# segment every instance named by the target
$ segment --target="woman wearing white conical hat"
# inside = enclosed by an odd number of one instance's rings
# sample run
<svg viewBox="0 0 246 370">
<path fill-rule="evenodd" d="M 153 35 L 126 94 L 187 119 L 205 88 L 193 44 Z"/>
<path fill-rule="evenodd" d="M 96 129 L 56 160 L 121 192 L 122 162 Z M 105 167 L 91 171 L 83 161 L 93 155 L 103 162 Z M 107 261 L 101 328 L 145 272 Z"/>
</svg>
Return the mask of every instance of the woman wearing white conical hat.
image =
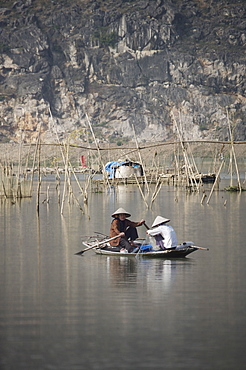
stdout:
<svg viewBox="0 0 246 370">
<path fill-rule="evenodd" d="M 175 247 L 178 245 L 177 237 L 175 232 L 172 226 L 166 224 L 171 220 L 161 216 L 157 216 L 152 225 L 152 229 L 147 231 L 147 234 L 154 237 L 156 241 L 156 244 L 162 249 L 167 249 Z"/>
<path fill-rule="evenodd" d="M 138 238 L 138 234 L 136 228 L 137 227 L 143 225 L 145 222 L 145 220 L 141 220 L 140 222 L 135 222 L 131 221 L 126 217 L 131 217 L 131 214 L 126 211 L 122 208 L 119 208 L 112 214 L 113 220 L 111 223 L 110 232 L 110 238 L 114 237 L 119 235 L 119 238 L 115 239 L 110 242 L 111 246 L 115 247 L 119 247 L 122 251 L 129 252 L 135 248 L 133 241 Z"/>
</svg>

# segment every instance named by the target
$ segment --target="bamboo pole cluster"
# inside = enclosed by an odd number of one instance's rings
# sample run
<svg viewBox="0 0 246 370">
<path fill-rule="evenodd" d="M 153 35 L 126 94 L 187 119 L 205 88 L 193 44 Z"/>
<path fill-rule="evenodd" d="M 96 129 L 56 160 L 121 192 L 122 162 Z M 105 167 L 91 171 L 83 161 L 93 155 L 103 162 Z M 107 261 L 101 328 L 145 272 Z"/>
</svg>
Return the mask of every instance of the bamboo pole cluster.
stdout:
<svg viewBox="0 0 246 370">
<path fill-rule="evenodd" d="M 240 174 L 236 150 L 240 143 L 233 141 L 233 130 L 227 114 L 230 141 L 225 142 L 203 141 L 185 141 L 183 133 L 183 129 L 180 115 L 177 119 L 172 111 L 172 118 L 174 126 L 174 130 L 177 134 L 178 140 L 174 142 L 168 142 L 140 145 L 134 127 L 132 127 L 135 147 L 125 146 L 115 148 L 111 146 L 100 146 L 93 129 L 93 126 L 86 112 L 85 115 L 95 145 L 83 146 L 70 143 L 69 136 L 66 142 L 60 141 L 56 130 L 56 143 L 50 144 L 60 152 L 59 156 L 64 176 L 63 184 L 61 186 L 61 172 L 57 160 L 52 172 L 56 174 L 56 187 L 58 202 L 61 208 L 61 214 L 63 214 L 66 202 L 75 202 L 84 214 L 84 208 L 88 203 L 89 191 L 100 191 L 99 181 L 94 180 L 94 172 L 92 168 L 97 166 L 102 178 L 101 182 L 104 189 L 113 186 L 117 186 L 119 179 L 110 180 L 104 166 L 108 162 L 123 158 L 133 162 L 140 162 L 144 175 L 140 178 L 135 175 L 130 179 L 123 179 L 125 184 L 132 182 L 137 185 L 146 207 L 150 208 L 157 198 L 165 181 L 174 185 L 183 187 L 189 191 L 203 192 L 201 201 L 202 205 L 207 197 L 208 204 L 216 187 L 219 183 L 221 171 L 226 169 L 227 158 L 230 154 L 229 171 L 231 178 L 231 187 L 233 187 L 233 168 L 235 168 L 237 180 L 237 187 L 238 191 L 243 191 L 240 179 Z M 0 167 L 0 194 L 6 199 L 10 197 L 15 198 L 26 196 L 32 196 L 32 191 L 35 172 L 37 185 L 36 195 L 37 211 L 39 211 L 41 199 L 42 181 L 46 171 L 42 165 L 42 156 L 46 155 L 46 150 L 41 149 L 49 145 L 41 142 L 41 127 L 40 127 L 33 154 L 31 150 L 32 145 L 29 145 L 24 167 L 22 162 L 24 144 L 20 142 L 17 168 L 14 172 L 11 162 L 1 158 Z M 210 156 L 212 167 L 208 173 L 214 175 L 214 182 L 209 195 L 205 194 L 202 180 L 203 172 L 198 170 L 197 158 L 206 156 Z M 72 161 L 72 150 L 91 158 L 88 167 L 83 167 L 85 178 L 82 186 Z M 49 184 L 46 189 L 46 197 L 41 203 L 50 203 Z M 73 177 L 83 199 L 81 200 L 74 189 Z M 28 172 L 27 168 L 32 160 L 32 165 Z M 56 125 L 54 121 L 52 126 L 56 129 Z M 50 116 L 53 121 L 53 117 L 50 110 Z M 155 184 L 154 188 L 149 185 Z"/>
</svg>

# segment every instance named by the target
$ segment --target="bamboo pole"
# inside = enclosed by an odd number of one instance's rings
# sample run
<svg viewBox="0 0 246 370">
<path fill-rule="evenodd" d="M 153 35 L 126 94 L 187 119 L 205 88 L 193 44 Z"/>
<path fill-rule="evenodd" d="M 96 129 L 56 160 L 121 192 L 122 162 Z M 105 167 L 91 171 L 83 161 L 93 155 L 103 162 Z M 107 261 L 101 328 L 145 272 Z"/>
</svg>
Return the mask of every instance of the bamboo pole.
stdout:
<svg viewBox="0 0 246 370">
<path fill-rule="evenodd" d="M 19 151 L 18 166 L 17 175 L 18 181 L 19 181 L 21 170 L 22 153 L 22 134 L 21 137 L 19 145 Z"/>
<path fill-rule="evenodd" d="M 49 190 L 50 186 L 49 185 L 47 186 L 46 199 L 47 203 L 49 203 Z"/>
<path fill-rule="evenodd" d="M 222 160 L 219 170 L 217 174 L 213 185 L 207 200 L 207 204 L 209 204 L 210 199 L 212 195 L 214 189 L 217 182 L 222 168 L 224 164 L 224 160 Z"/>
<path fill-rule="evenodd" d="M 194 172 L 192 168 L 191 162 L 190 162 L 188 154 L 186 148 L 184 153 L 186 157 L 186 161 L 188 169 L 188 176 L 192 187 L 195 187 L 199 192 L 199 186 L 196 180 Z"/>
<path fill-rule="evenodd" d="M 137 177 L 135 173 L 134 175 L 135 179 L 138 186 L 141 194 L 143 198 L 145 204 L 148 209 L 149 207 L 148 203 L 147 203 L 144 195 L 139 182 Z"/>
<path fill-rule="evenodd" d="M 189 159 L 188 153 L 184 145 L 183 146 L 182 148 L 184 149 L 183 153 L 185 160 L 185 161 L 187 168 L 189 183 L 191 183 L 192 188 L 194 184 L 198 191 L 199 189 L 199 187 L 195 178 L 195 177 L 190 160 Z M 179 128 L 177 123 L 176 121 L 176 126 L 179 133 L 181 144 L 183 141 L 183 134 L 182 136 Z M 182 128 L 181 114 L 179 110 L 179 119 L 180 125 Z M 187 145 L 189 146 L 189 142 Z"/>
<path fill-rule="evenodd" d="M 80 190 L 84 197 L 84 201 L 86 199 L 87 202 L 87 197 L 86 193 L 83 188 L 80 184 L 73 167 L 69 161 L 69 165 L 71 169 L 73 175 Z M 76 202 L 79 206 L 80 210 L 84 213 L 84 211 L 77 198 L 74 193 L 73 191 L 72 193 L 74 198 Z M 70 184 L 71 186 L 71 183 Z"/>
<path fill-rule="evenodd" d="M 160 181 L 160 177 L 159 177 L 155 187 L 155 190 L 152 196 L 151 203 L 152 204 L 156 198 L 159 193 L 162 186 L 162 182 Z"/>
<path fill-rule="evenodd" d="M 196 178 L 194 174 L 194 173 L 193 171 L 193 176 L 194 180 L 197 185 L 197 190 L 199 190 L 199 185 L 201 186 L 202 184 L 202 179 L 201 175 L 198 170 L 193 154 L 190 147 L 190 144 L 189 143 L 187 144 L 188 146 L 191 158 L 191 160 L 192 164 L 195 169 L 197 176 L 199 176 L 199 183 L 198 185 L 196 179 Z"/>
<path fill-rule="evenodd" d="M 40 135 L 39 134 L 38 143 L 38 185 L 37 190 L 36 207 L 37 213 L 39 214 L 40 197 L 41 183 L 41 178 L 40 165 L 41 149 L 40 139 Z"/>
<path fill-rule="evenodd" d="M 179 139 L 179 142 L 181 146 L 183 156 L 185 165 L 186 184 L 189 185 L 189 178 L 187 166 L 186 160 L 185 149 L 183 139 L 180 132 L 178 125 L 173 112 L 171 110 L 171 114 L 175 124 L 177 131 Z"/>
<path fill-rule="evenodd" d="M 238 186 L 241 193 L 242 189 L 240 181 L 240 176 L 238 168 L 236 156 L 234 147 L 233 138 L 229 117 L 228 108 L 227 110 L 227 116 L 229 131 L 231 142 L 231 148 L 234 160 L 237 176 L 237 177 Z"/>
<path fill-rule="evenodd" d="M 203 204 L 205 197 L 206 199 L 206 194 L 204 192 L 201 200 L 201 204 Z"/>
<path fill-rule="evenodd" d="M 65 173 L 64 182 L 63 191 L 61 207 L 61 214 L 63 214 L 63 210 L 64 206 L 65 198 L 67 186 L 68 176 L 68 146 L 67 144 L 66 151 L 65 168 Z"/>
<path fill-rule="evenodd" d="M 139 157 L 140 163 L 142 167 L 144 173 L 144 177 L 147 188 L 148 194 L 149 192 L 149 187 L 146 175 L 146 173 L 143 163 L 141 155 L 140 150 L 136 136 L 135 129 L 133 125 L 132 126 L 134 134 L 135 141 Z"/>
<path fill-rule="evenodd" d="M 85 186 L 85 193 L 84 202 L 87 206 L 88 202 L 88 195 L 87 190 L 91 185 L 91 180 L 93 176 L 91 173 L 87 178 Z"/>
<path fill-rule="evenodd" d="M 88 116 L 86 112 L 85 113 L 89 127 L 91 132 L 97 149 L 99 161 L 102 167 L 102 170 L 104 181 L 106 180 L 106 183 L 109 188 L 110 186 L 108 179 L 108 176 L 105 170 L 105 167 L 103 163 L 100 151 L 100 149 L 97 142 L 92 126 Z"/>
<path fill-rule="evenodd" d="M 179 155 L 179 145 L 177 150 L 176 148 L 176 145 L 175 143 L 174 149 L 175 165 L 175 171 L 174 175 L 176 175 L 176 170 L 177 172 L 177 181 L 179 184 L 181 176 L 180 170 Z M 177 151 L 177 155 L 176 153 Z"/>
<path fill-rule="evenodd" d="M 33 183 L 34 177 L 34 173 L 36 158 L 38 149 L 39 141 L 39 133 L 38 136 L 35 146 L 35 149 L 33 161 L 31 176 L 30 188 L 29 192 L 30 190 L 30 194 L 31 194 Z"/>
<path fill-rule="evenodd" d="M 183 140 L 181 141 L 185 144 L 216 144 L 230 145 L 230 142 L 226 141 L 218 140 Z M 157 142 L 153 144 L 149 144 L 144 146 L 139 146 L 139 150 L 157 148 L 164 146 L 168 146 L 176 144 L 179 144 L 179 141 L 168 141 L 164 142 Z M 90 147 L 82 145 L 74 144 L 70 144 L 71 147 L 88 150 L 95 151 L 97 151 L 97 148 Z M 100 152 L 106 151 L 111 150 L 109 151 L 119 150 L 119 147 L 110 147 L 112 148 L 104 147 L 100 147 Z M 124 154 L 128 155 L 132 153 L 137 152 L 138 149 L 136 147 L 132 147 L 128 146 L 126 149 L 130 151 Z M 233 141 L 234 145 L 245 145 L 246 141 Z M 54 146 L 58 146 L 61 144 L 48 144 L 43 143 L 42 145 L 44 146 L 48 146 L 52 145 Z M 22 145 L 25 146 L 25 144 Z M 120 149 L 123 150 L 123 148 Z"/>
<path fill-rule="evenodd" d="M 58 199 L 58 204 L 60 204 L 60 175 L 58 170 L 58 166 L 56 169 L 57 173 L 56 178 L 56 188 Z"/>
<path fill-rule="evenodd" d="M 187 145 L 189 149 L 191 157 L 191 160 L 194 167 L 198 175 L 199 172 L 192 152 L 190 147 L 190 143 L 187 143 Z"/>
<path fill-rule="evenodd" d="M 25 169 L 25 174 L 26 176 L 28 164 L 30 152 L 31 150 L 31 144 L 29 144 L 27 156 L 26 160 Z"/>
<path fill-rule="evenodd" d="M 4 182 L 2 179 L 2 183 L 3 191 L 5 199 L 7 199 L 8 198 L 5 187 Z"/>
<path fill-rule="evenodd" d="M 234 186 L 233 185 L 233 167 L 232 162 L 233 164 L 233 160 L 232 147 L 230 150 L 229 168 L 230 176 L 230 187 Z"/>
<path fill-rule="evenodd" d="M 75 195 L 72 189 L 72 187 L 70 179 L 68 172 L 68 165 L 70 162 L 68 158 L 68 150 L 70 146 L 68 142 L 66 147 L 64 143 L 64 150 L 66 154 L 66 159 L 62 148 L 62 146 L 60 143 L 57 131 L 57 129 L 55 129 L 57 141 L 58 141 L 59 146 L 63 160 L 65 168 L 65 174 L 64 183 L 62 200 L 61 209 L 61 214 L 63 214 L 63 210 L 64 206 L 65 198 L 67 183 L 68 183 L 70 194 L 72 191 L 72 194 L 76 202 L 79 206 L 80 210 L 84 213 L 83 209 Z M 49 106 L 49 109 L 50 115 L 53 121 L 53 116 Z M 60 194 L 58 191 L 58 203 L 60 203 Z M 75 174 L 72 165 L 71 167 L 74 174 Z"/>
<path fill-rule="evenodd" d="M 83 213 L 84 213 L 83 209 L 78 200 L 73 191 L 71 191 L 71 194 L 70 192 L 72 198 L 74 199 L 77 204 L 79 208 L 82 212 Z"/>
<path fill-rule="evenodd" d="M 194 175 L 192 169 L 184 144 L 182 136 L 176 120 L 174 115 L 172 111 L 171 110 L 171 114 L 175 123 L 178 134 L 180 141 L 181 146 L 183 154 L 183 156 L 185 164 L 185 171 L 186 175 L 187 185 L 191 184 L 191 186 L 196 185 L 197 190 L 199 190 L 198 185 L 197 183 Z"/>
<path fill-rule="evenodd" d="M 69 197 L 68 200 L 70 203 L 70 198 L 74 199 L 77 204 L 82 212 L 83 213 L 84 213 L 83 209 L 74 193 L 71 182 L 70 175 L 70 170 L 67 168 L 70 167 L 72 172 L 74 176 L 77 181 L 77 184 L 79 184 L 77 177 L 74 171 L 73 167 L 70 162 L 68 158 L 68 156 L 69 142 L 67 145 L 67 149 L 65 148 L 65 144 L 64 146 L 64 150 L 66 150 L 67 154 L 65 164 L 65 175 L 67 172 L 66 181 L 67 179 L 66 183 L 68 184 L 69 193 Z M 80 189 L 82 189 L 81 186 Z M 65 184 L 64 185 L 65 187 Z"/>
</svg>

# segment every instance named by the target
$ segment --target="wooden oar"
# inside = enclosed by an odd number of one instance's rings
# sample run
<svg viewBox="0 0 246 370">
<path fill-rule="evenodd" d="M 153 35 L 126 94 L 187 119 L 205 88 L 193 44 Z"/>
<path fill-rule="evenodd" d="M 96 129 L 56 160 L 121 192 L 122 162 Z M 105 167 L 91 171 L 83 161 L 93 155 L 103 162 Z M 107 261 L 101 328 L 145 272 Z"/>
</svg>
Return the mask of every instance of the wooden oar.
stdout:
<svg viewBox="0 0 246 370">
<path fill-rule="evenodd" d="M 104 244 L 108 242 L 117 238 L 121 237 L 121 235 L 116 235 L 118 236 L 115 236 L 111 238 L 96 243 L 91 246 L 90 246 L 79 252 L 75 253 L 76 255 L 80 255 L 89 250 L 97 247 L 100 245 Z M 88 244 L 82 243 L 86 245 Z"/>
<path fill-rule="evenodd" d="M 188 247 L 204 250 L 209 250 L 209 248 L 205 248 L 191 245 L 191 246 Z"/>
<path fill-rule="evenodd" d="M 144 222 L 143 224 L 146 228 L 147 229 L 149 230 L 150 229 L 146 223 Z"/>
<path fill-rule="evenodd" d="M 150 229 L 146 223 L 144 222 L 143 224 L 146 228 L 148 231 Z M 147 237 L 143 239 L 144 241 L 143 240 L 142 245 L 144 244 L 148 244 L 146 239 Z M 140 247 L 139 250 L 136 257 L 137 257 L 140 251 Z"/>
<path fill-rule="evenodd" d="M 107 237 L 109 236 L 103 233 L 94 231 L 94 233 L 102 235 L 106 237 Z"/>
</svg>

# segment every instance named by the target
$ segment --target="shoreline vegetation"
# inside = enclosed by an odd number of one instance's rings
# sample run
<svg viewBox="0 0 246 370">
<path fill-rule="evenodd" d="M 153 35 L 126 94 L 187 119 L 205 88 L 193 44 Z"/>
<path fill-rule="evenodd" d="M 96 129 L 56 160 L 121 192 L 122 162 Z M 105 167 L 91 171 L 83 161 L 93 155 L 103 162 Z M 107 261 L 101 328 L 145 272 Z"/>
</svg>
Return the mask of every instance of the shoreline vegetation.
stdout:
<svg viewBox="0 0 246 370">
<path fill-rule="evenodd" d="M 39 207 L 42 178 L 48 174 L 54 174 L 57 182 L 57 190 L 64 181 L 63 190 L 59 189 L 58 199 L 61 204 L 61 212 L 62 214 L 67 190 L 83 212 L 83 205 L 87 204 L 89 192 L 103 192 L 106 188 L 120 184 L 135 184 L 139 189 L 147 208 L 151 206 L 161 189 L 163 183 L 176 186 L 182 186 L 188 191 L 202 192 L 202 204 L 206 198 L 208 204 L 213 192 L 219 184 L 220 174 L 225 171 L 230 177 L 230 186 L 225 191 L 243 191 L 245 182 L 246 142 L 210 141 L 188 141 L 145 143 L 138 144 L 136 137 L 134 142 L 130 142 L 128 146 L 113 147 L 105 145 L 99 145 L 95 139 L 95 144 L 57 143 L 42 143 L 39 138 L 36 144 L 14 143 L 8 143 L 0 144 L 1 153 L 0 162 L 0 198 L 16 200 L 17 198 L 32 197 L 36 193 L 38 211 Z M 143 169 L 143 176 L 139 177 L 134 176 L 118 179 L 109 179 L 108 174 L 105 170 L 106 162 L 127 160 L 140 163 Z M 203 184 L 211 175 L 212 188 L 208 198 L 203 189 Z M 78 199 L 74 192 L 71 179 L 75 180 L 83 199 Z M 150 195 L 149 184 L 155 184 L 154 191 Z M 35 180 L 38 184 L 36 191 L 32 188 Z M 83 175 L 83 180 L 79 179 Z"/>
</svg>

